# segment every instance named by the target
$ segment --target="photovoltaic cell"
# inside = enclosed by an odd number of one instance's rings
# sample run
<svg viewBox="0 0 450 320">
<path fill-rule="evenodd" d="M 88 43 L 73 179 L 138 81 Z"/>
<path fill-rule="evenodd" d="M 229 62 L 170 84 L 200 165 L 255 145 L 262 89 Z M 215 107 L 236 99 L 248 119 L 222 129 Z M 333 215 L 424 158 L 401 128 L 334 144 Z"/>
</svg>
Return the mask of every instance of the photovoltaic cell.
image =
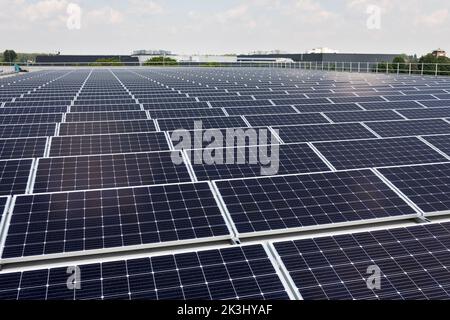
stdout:
<svg viewBox="0 0 450 320">
<path fill-rule="evenodd" d="M 323 143 L 313 143 L 317 148 L 334 167 L 339 170 L 376 167 L 414 164 L 431 163 L 447 161 L 447 159 L 417 138 L 400 138 L 386 139 L 364 140 L 346 141 Z"/>
<path fill-rule="evenodd" d="M 261 232 L 276 231 L 280 232 L 293 231 L 310 227 L 325 227 L 342 223 L 360 222 L 386 218 L 401 218 L 416 214 L 412 208 L 374 174 L 368 170 L 336 172 L 301 175 L 282 176 L 263 178 L 221 181 L 216 182 L 228 211 L 238 231 L 241 236 L 256 235 Z"/>
<path fill-rule="evenodd" d="M 67 267 L 11 273 L 0 275 L 0 281 L 6 285 L 0 289 L 0 298 L 15 300 L 98 300 L 102 299 L 161 300 L 165 299 L 188 300 L 261 300 L 290 299 L 269 258 L 262 245 L 253 245 L 202 251 L 195 251 L 171 255 L 156 256 L 145 258 L 80 265 L 81 283 L 80 289 L 68 289 L 66 284 L 67 278 Z"/>
<path fill-rule="evenodd" d="M 425 213 L 439 213 L 450 212 L 450 163 L 437 164 L 391 168 L 380 169 L 380 172 Z"/>
<path fill-rule="evenodd" d="M 306 105 L 297 105 L 295 106 L 300 112 L 307 113 L 333 112 L 333 111 L 337 112 L 348 111 L 361 111 L 362 109 L 355 104 L 353 103 L 341 103 L 339 104 L 328 104 Z"/>
<path fill-rule="evenodd" d="M 56 128 L 56 123 L 50 123 L 46 124 L 36 124 L 14 125 L 0 125 L 0 139 L 16 138 L 37 137 L 54 136 Z"/>
<path fill-rule="evenodd" d="M 203 109 L 174 109 L 152 110 L 149 111 L 151 118 L 155 119 L 166 118 L 181 118 L 181 117 L 185 118 L 206 117 L 215 117 L 226 116 L 222 110 L 222 109 L 205 108 Z"/>
<path fill-rule="evenodd" d="M 298 113 L 290 106 L 266 106 L 262 107 L 240 107 L 226 108 L 227 113 L 230 115 L 244 115 L 267 114 L 293 114 Z"/>
<path fill-rule="evenodd" d="M 148 133 L 124 134 L 106 135 L 74 136 L 53 137 L 50 152 L 50 157 L 85 155 L 104 154 L 125 153 L 144 152 L 170 150 L 166 139 L 164 133 L 160 132 L 150 132 Z"/>
<path fill-rule="evenodd" d="M 14 160 L 0 161 L 0 195 L 7 195 L 24 194 L 26 190 L 31 171 L 32 163 L 32 159 L 27 159 L 23 160 Z"/>
<path fill-rule="evenodd" d="M 422 108 L 424 107 L 420 104 L 414 101 L 392 101 L 390 102 L 374 102 L 362 103 L 360 104 L 364 109 L 369 110 L 379 110 L 410 109 L 415 109 Z"/>
<path fill-rule="evenodd" d="M 429 109 L 421 109 L 401 110 L 399 111 L 400 113 L 409 119 L 419 119 L 440 118 L 449 118 L 450 116 L 450 108 L 431 108 Z"/>
<path fill-rule="evenodd" d="M 123 111 L 121 112 L 97 112 L 75 113 L 68 113 L 66 116 L 66 122 L 88 122 L 95 121 L 93 122 L 112 121 L 137 120 L 142 120 L 147 119 L 147 114 L 143 111 Z"/>
<path fill-rule="evenodd" d="M 149 153 L 136 153 L 90 156 L 51 158 L 47 158 L 39 159 L 38 167 L 33 191 L 37 193 L 61 191 L 83 190 L 148 185 L 183 182 L 191 181 L 187 168 L 185 164 L 177 165 L 172 161 L 171 152 L 151 152 Z"/>
<path fill-rule="evenodd" d="M 394 120 L 398 120 L 405 119 L 393 111 L 389 110 L 382 110 L 380 111 L 366 111 L 348 112 L 344 112 L 326 113 L 325 115 L 329 118 L 334 122 L 356 122 L 371 121 Z"/>
<path fill-rule="evenodd" d="M 225 128 L 242 127 L 246 127 L 246 123 L 241 119 L 243 118 L 235 116 L 235 117 L 229 116 L 231 117 L 210 117 L 186 119 L 186 118 L 157 119 L 160 129 L 163 131 L 171 131 L 181 129 L 187 130 L 191 130 L 195 129 L 195 121 L 201 121 L 202 125 L 202 128 L 206 129 L 215 128 Z"/>
<path fill-rule="evenodd" d="M 450 226 L 447 222 L 442 224 L 428 224 L 411 227 L 317 238 L 274 243 L 275 248 L 301 296 L 306 300 L 364 300 L 368 299 L 401 300 L 449 299 L 450 291 L 450 278 L 448 274 L 448 252 L 450 248 Z M 375 266 L 381 270 L 380 287 L 371 289 L 367 284 L 369 274 L 368 269 Z"/>
<path fill-rule="evenodd" d="M 450 135 L 444 135 L 442 136 L 434 136 L 424 137 L 425 141 L 426 140 L 443 152 L 449 156 L 450 156 Z"/>
<path fill-rule="evenodd" d="M 229 237 L 229 232 L 212 193 L 207 183 L 198 183 L 194 184 L 185 184 L 80 192 L 17 196 L 2 254 L 2 259 L 33 257 L 37 259 L 47 258 L 51 255 L 73 255 L 88 254 L 92 250 L 120 251 L 147 246 L 161 245 L 179 242 L 207 240 L 215 237 L 221 239 Z"/>
</svg>

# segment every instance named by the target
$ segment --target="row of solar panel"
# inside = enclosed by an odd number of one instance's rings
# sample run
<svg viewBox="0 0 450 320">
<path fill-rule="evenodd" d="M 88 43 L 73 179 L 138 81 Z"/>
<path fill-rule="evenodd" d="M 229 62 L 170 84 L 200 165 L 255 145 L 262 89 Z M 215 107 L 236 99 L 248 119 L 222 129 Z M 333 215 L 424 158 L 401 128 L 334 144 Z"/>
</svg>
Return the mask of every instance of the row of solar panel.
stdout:
<svg viewBox="0 0 450 320">
<path fill-rule="evenodd" d="M 0 274 L 0 299 L 21 300 L 33 299 L 46 300 L 131 299 L 178 299 L 182 300 L 205 299 L 241 299 L 245 300 L 302 298 L 306 300 L 332 299 L 448 299 L 450 292 L 450 278 L 447 271 L 450 262 L 447 253 L 450 248 L 450 224 L 443 223 L 377 231 L 273 243 L 269 244 L 270 249 L 261 245 L 227 247 L 174 254 L 111 261 L 73 266 L 58 267 Z M 369 269 L 377 266 L 381 277 L 379 286 L 368 286 Z M 278 260 L 287 275 L 278 272 L 273 258 Z M 292 283 L 295 293 L 291 292 L 287 283 Z M 74 275 L 75 280 L 67 285 L 69 277 Z"/>
</svg>

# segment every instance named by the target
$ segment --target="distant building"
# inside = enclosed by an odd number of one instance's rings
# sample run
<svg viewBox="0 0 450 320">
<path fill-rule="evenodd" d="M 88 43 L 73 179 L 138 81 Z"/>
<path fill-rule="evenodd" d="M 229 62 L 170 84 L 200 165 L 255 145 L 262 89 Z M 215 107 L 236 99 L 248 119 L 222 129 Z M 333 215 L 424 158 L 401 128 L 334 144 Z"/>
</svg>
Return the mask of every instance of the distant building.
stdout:
<svg viewBox="0 0 450 320">
<path fill-rule="evenodd" d="M 321 48 L 315 48 L 311 50 L 310 49 L 307 53 L 311 54 L 315 54 L 332 53 L 339 53 L 339 51 L 337 50 L 332 49 L 324 47 L 319 47 Z"/>
<path fill-rule="evenodd" d="M 172 55 L 172 53 L 171 51 L 163 50 L 135 50 L 134 52 L 133 50 L 132 56 L 148 55 L 149 56 L 167 56 Z"/>
<path fill-rule="evenodd" d="M 238 55 L 238 61 L 269 61 L 273 62 L 277 59 L 290 59 L 295 62 L 316 62 L 320 63 L 325 62 L 348 63 L 352 62 L 356 63 L 360 62 L 363 63 L 370 62 L 368 63 L 383 62 L 391 62 L 400 54 L 368 54 L 346 53 L 308 53 L 304 54 L 278 54 L 256 55 Z"/>
<path fill-rule="evenodd" d="M 442 49 L 436 49 L 438 50 L 434 50 L 432 53 L 433 56 L 438 57 L 446 57 L 446 51 Z"/>
<path fill-rule="evenodd" d="M 138 64 L 139 60 L 135 57 L 130 56 L 114 55 L 40 55 L 36 57 L 36 64 L 60 64 L 69 63 L 73 64 L 80 63 L 93 63 L 100 59 L 115 59 L 123 63 L 128 64 Z"/>
</svg>

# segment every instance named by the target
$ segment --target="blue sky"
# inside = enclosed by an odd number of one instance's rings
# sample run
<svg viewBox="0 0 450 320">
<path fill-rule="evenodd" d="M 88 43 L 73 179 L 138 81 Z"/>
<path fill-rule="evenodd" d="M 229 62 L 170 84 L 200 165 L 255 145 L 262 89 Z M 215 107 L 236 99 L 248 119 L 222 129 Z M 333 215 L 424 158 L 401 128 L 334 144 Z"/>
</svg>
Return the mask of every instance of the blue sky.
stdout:
<svg viewBox="0 0 450 320">
<path fill-rule="evenodd" d="M 397 53 L 425 53 L 440 46 L 450 51 L 450 14 L 448 0 L 239 0 L 129 0 L 125 1 L 111 0 L 0 0 L 0 50 L 8 48 L 23 52 L 60 52 L 64 54 L 128 54 L 135 49 L 165 49 L 180 53 L 246 53 L 257 50 L 280 50 L 292 52 L 303 52 L 315 47 L 328 47 L 344 52 Z M 67 10 L 71 3 L 81 8 L 79 28 L 69 29 L 66 25 L 70 15 Z M 368 26 L 368 21 L 380 22 L 376 28 Z"/>
</svg>

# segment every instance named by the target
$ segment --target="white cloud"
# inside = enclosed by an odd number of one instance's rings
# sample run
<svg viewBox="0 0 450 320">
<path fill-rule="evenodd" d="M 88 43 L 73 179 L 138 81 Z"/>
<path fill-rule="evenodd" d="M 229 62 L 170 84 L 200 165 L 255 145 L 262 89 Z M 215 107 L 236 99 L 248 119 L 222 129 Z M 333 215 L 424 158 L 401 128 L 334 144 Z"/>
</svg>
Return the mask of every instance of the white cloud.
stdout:
<svg viewBox="0 0 450 320">
<path fill-rule="evenodd" d="M 450 17 L 448 9 L 441 9 L 433 12 L 431 14 L 419 16 L 415 21 L 416 25 L 424 25 L 428 27 L 435 27 L 443 25 L 448 22 L 449 17 Z"/>
<path fill-rule="evenodd" d="M 127 5 L 128 9 L 127 12 L 132 14 L 147 15 L 156 15 L 164 13 L 164 9 L 162 5 L 154 1 L 150 0 L 129 0 Z"/>
<path fill-rule="evenodd" d="M 93 22 L 99 24 L 118 24 L 124 21 L 124 14 L 119 11 L 111 7 L 108 6 L 100 8 L 91 10 L 87 12 L 87 17 L 89 22 Z"/>
</svg>

